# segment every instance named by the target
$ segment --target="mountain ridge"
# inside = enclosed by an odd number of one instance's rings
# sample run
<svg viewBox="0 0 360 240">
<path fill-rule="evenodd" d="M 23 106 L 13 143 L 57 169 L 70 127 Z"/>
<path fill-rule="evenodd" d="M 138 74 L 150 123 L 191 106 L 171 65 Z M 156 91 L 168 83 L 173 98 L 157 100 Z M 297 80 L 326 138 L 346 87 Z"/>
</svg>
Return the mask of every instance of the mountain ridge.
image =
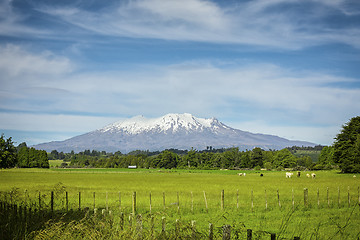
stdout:
<svg viewBox="0 0 360 240">
<path fill-rule="evenodd" d="M 158 118 L 147 118 L 141 115 L 128 119 L 115 122 L 97 130 L 93 131 L 62 141 L 57 141 L 35 145 L 34 148 L 50 151 L 54 150 L 66 152 L 74 151 L 77 152 L 86 150 L 86 149 L 111 152 L 121 151 L 123 154 L 135 150 L 161 151 L 167 149 L 173 148 L 185 150 L 193 148 L 201 150 L 209 146 L 216 148 L 238 147 L 242 150 L 251 149 L 258 147 L 262 148 L 266 150 L 273 149 L 275 150 L 293 146 L 315 146 L 316 144 L 308 142 L 290 140 L 273 135 L 247 132 L 227 126 L 214 117 L 212 118 L 198 118 L 188 113 L 180 114 L 170 113 Z"/>
</svg>

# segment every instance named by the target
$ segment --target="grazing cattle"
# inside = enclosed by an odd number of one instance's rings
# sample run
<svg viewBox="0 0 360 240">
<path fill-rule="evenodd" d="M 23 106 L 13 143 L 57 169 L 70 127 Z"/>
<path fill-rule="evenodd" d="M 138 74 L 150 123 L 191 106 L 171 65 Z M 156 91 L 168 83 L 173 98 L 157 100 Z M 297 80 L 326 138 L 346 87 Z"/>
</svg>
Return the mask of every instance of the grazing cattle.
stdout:
<svg viewBox="0 0 360 240">
<path fill-rule="evenodd" d="M 286 178 L 291 178 L 293 175 L 294 174 L 290 172 L 286 172 Z"/>
<path fill-rule="evenodd" d="M 261 173 L 260 176 L 261 177 L 265 176 Z"/>
<path fill-rule="evenodd" d="M 246 173 L 238 173 L 239 176 L 246 176 Z"/>
<path fill-rule="evenodd" d="M 311 175 L 307 173 L 306 176 L 307 177 L 309 178 L 310 176 Z"/>
<path fill-rule="evenodd" d="M 311 176 L 313 179 L 317 176 L 316 175 L 315 173 L 312 173 Z"/>
<path fill-rule="evenodd" d="M 300 177 L 301 173 L 299 170 L 297 173 L 297 177 Z"/>
<path fill-rule="evenodd" d="M 353 175 L 353 178 L 356 178 L 356 175 Z"/>
</svg>

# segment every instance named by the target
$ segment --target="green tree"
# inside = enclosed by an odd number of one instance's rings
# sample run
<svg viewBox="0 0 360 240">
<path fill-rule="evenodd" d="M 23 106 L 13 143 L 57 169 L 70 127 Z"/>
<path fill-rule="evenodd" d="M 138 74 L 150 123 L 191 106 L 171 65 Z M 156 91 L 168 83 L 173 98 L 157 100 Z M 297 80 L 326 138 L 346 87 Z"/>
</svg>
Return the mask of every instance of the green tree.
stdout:
<svg viewBox="0 0 360 240">
<path fill-rule="evenodd" d="M 10 137 L 7 139 L 6 140 L 4 134 L 2 134 L 0 138 L 0 168 L 10 168 L 15 167 L 15 166 L 17 162 L 16 152 L 17 152 L 16 148 L 13 144 L 12 138 Z"/>
<path fill-rule="evenodd" d="M 333 145 L 334 149 L 334 162 L 338 164 L 340 168 L 343 173 L 351 173 L 360 172 L 360 116 L 352 118 L 347 124 L 343 125 L 341 132 L 337 136 Z"/>
<path fill-rule="evenodd" d="M 286 148 L 276 152 L 274 156 L 274 163 L 275 167 L 279 167 L 290 168 L 296 166 L 297 162 L 297 160 L 295 156 Z"/>
</svg>

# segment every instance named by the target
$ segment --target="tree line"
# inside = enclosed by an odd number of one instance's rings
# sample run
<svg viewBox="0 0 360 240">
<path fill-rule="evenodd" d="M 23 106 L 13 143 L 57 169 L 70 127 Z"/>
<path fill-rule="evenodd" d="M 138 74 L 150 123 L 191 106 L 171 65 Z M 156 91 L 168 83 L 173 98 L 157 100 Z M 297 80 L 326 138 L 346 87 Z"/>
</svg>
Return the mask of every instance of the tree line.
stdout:
<svg viewBox="0 0 360 240">
<path fill-rule="evenodd" d="M 185 169 L 254 169 L 259 169 L 263 168 L 270 169 L 282 169 L 286 168 L 309 169 L 321 169 L 323 166 L 313 162 L 309 156 L 303 156 L 297 157 L 288 149 L 266 151 L 259 148 L 255 148 L 251 150 L 241 151 L 237 148 L 230 148 L 226 149 L 217 149 L 197 151 L 193 149 L 189 150 L 185 150 L 169 149 L 159 152 L 139 151 L 141 150 L 134 151 L 127 154 L 121 154 L 120 152 L 112 153 L 106 153 L 105 151 L 87 150 L 77 153 L 60 153 L 54 150 L 49 154 L 49 159 L 56 159 L 61 156 L 64 161 L 61 167 L 83 167 L 106 168 L 125 168 L 136 165 L 139 168 L 158 168 L 171 169 L 176 168 Z"/>
<path fill-rule="evenodd" d="M 20 144 L 16 147 L 15 147 L 11 137 L 7 138 L 7 140 L 3 133 L 0 138 L 0 168 L 12 168 L 16 167 L 23 168 L 49 168 L 49 164 L 47 152 L 43 150 L 36 150 L 34 147 L 28 148 L 25 142 Z"/>
</svg>

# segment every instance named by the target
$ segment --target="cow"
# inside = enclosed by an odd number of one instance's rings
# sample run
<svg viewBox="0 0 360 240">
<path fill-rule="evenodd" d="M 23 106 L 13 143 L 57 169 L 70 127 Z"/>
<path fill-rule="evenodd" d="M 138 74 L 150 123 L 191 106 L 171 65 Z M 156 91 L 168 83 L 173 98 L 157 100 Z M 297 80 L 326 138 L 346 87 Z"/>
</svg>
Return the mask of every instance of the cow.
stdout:
<svg viewBox="0 0 360 240">
<path fill-rule="evenodd" d="M 314 173 L 312 173 L 311 176 L 314 180 L 316 176 L 316 174 Z"/>
<path fill-rule="evenodd" d="M 244 176 L 245 178 L 246 174 L 247 173 L 238 173 L 239 176 Z"/>
<path fill-rule="evenodd" d="M 293 175 L 294 174 L 290 172 L 286 172 L 286 178 L 291 178 Z"/>
<path fill-rule="evenodd" d="M 309 178 L 310 178 L 310 174 L 306 174 L 306 177 Z"/>
<path fill-rule="evenodd" d="M 297 177 L 300 177 L 301 173 L 300 171 L 297 171 Z"/>
<path fill-rule="evenodd" d="M 261 177 L 265 176 L 261 173 L 260 176 Z"/>
</svg>

